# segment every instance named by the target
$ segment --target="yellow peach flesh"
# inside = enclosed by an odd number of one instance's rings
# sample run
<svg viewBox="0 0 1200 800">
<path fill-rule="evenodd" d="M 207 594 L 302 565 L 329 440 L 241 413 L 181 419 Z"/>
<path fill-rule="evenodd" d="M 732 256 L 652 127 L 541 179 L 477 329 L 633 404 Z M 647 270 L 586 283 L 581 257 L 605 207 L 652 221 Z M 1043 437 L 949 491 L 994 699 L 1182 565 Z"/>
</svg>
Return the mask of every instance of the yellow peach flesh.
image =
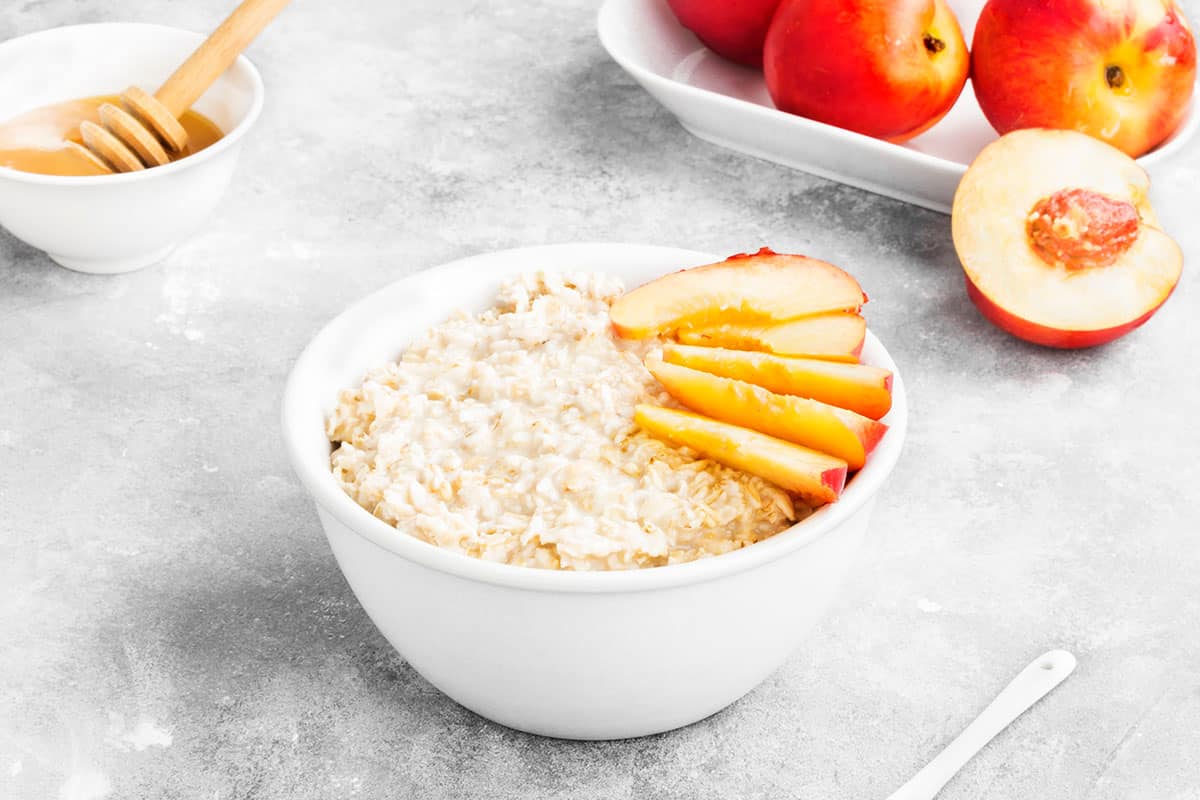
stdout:
<svg viewBox="0 0 1200 800">
<path fill-rule="evenodd" d="M 690 330 L 681 330 L 678 334 L 679 341 L 685 344 L 767 352 L 779 355 L 806 357 L 848 362 L 856 362 L 865 339 L 866 322 L 859 314 L 832 313 L 812 316 L 776 324 L 728 323 Z"/>
<path fill-rule="evenodd" d="M 795 395 L 823 402 L 853 411 L 873 419 L 879 419 L 889 412 L 892 401 L 892 372 L 871 365 L 838 363 L 825 360 L 779 356 L 766 353 L 668 343 L 663 346 L 663 358 L 666 362 L 757 385 L 777 394 Z"/>
<path fill-rule="evenodd" d="M 651 435 L 675 445 L 690 448 L 703 456 L 735 469 L 759 476 L 798 496 L 811 505 L 820 505 L 836 501 L 844 487 L 847 471 L 846 462 L 822 453 L 741 427 L 724 423 L 690 412 L 639 404 L 635 409 L 634 422 Z"/>
<path fill-rule="evenodd" d="M 823 452 L 845 461 L 851 470 L 860 469 L 865 463 L 867 455 L 887 430 L 887 426 L 857 413 L 814 400 L 775 393 L 756 385 L 656 360 L 649 360 L 645 365 L 675 399 L 693 410 L 718 420 L 750 429 Z"/>
<path fill-rule="evenodd" d="M 610 314 L 615 332 L 625 338 L 641 338 L 670 333 L 681 328 L 690 328 L 730 321 L 776 322 L 833 311 L 856 310 L 867 300 L 859 284 L 843 270 L 825 262 L 798 255 L 782 255 L 766 251 L 751 255 L 740 255 L 717 263 L 672 273 L 628 292 L 613 304 Z"/>
</svg>

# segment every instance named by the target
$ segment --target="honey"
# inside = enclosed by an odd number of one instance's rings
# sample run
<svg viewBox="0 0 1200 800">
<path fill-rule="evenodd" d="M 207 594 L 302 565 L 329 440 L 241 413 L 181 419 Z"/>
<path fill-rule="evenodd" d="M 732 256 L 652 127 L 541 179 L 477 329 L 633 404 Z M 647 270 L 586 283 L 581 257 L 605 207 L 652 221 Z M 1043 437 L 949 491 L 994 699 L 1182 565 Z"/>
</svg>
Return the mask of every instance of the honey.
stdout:
<svg viewBox="0 0 1200 800">
<path fill-rule="evenodd" d="M 82 122 L 91 121 L 100 124 L 99 107 L 106 103 L 121 105 L 117 95 L 104 95 L 73 100 L 31 110 L 0 124 L 0 166 L 32 173 L 66 176 L 86 176 L 106 174 L 78 150 L 68 145 L 68 141 L 83 144 L 78 129 Z M 220 139 L 223 134 L 219 127 L 207 117 L 188 109 L 179 120 L 188 135 L 188 142 L 182 152 L 170 154 L 173 162 L 202 150 Z"/>
</svg>

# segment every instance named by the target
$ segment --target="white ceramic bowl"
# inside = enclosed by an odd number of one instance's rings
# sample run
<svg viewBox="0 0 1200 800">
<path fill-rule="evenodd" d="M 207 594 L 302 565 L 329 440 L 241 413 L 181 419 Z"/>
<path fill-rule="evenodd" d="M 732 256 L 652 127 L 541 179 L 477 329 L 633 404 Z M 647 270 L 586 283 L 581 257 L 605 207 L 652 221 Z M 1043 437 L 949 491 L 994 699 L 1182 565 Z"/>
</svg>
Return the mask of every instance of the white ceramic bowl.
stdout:
<svg viewBox="0 0 1200 800">
<path fill-rule="evenodd" d="M 605 0 L 597 20 L 599 39 L 614 60 L 679 120 L 684 129 L 714 144 L 948 214 L 958 182 L 977 153 L 997 136 L 978 106 L 969 82 L 951 112 L 931 129 L 903 145 L 887 142 L 774 109 L 761 71 L 738 65 L 715 55 L 678 22 L 665 0 Z M 1200 115 L 1194 111 L 1169 141 L 1138 160 L 1153 177 L 1178 167 L 1177 156 L 1187 151 L 1200 130 Z M 983 0 L 948 0 L 963 29 L 966 41 L 970 43 Z"/>
<path fill-rule="evenodd" d="M 241 57 L 193 106 L 226 132 L 221 140 L 197 154 L 165 166 L 138 172 L 106 176 L 72 177 L 37 175 L 0 167 L 0 224 L 21 240 L 44 251 L 58 263 L 73 270 L 96 273 L 128 272 L 160 261 L 182 240 L 194 232 L 217 206 L 232 177 L 243 137 L 258 117 L 265 93 L 260 75 L 248 59 Z M 130 23 L 106 23 L 63 27 L 19 37 L 0 44 L 0 122 L 37 107 L 86 96 L 118 94 L 132 84 L 153 92 L 204 38 L 198 34 L 157 25 Z"/>
<path fill-rule="evenodd" d="M 316 502 L 318 514 L 340 568 L 366 612 L 386 638 L 421 675 L 460 704 L 503 725 L 543 735 L 583 739 L 625 738 L 665 731 L 700 720 L 742 697 L 782 664 L 821 615 L 859 550 L 876 495 L 897 461 L 905 434 L 907 409 L 903 383 L 897 373 L 889 429 L 865 468 L 850 481 L 841 500 L 771 539 L 731 553 L 684 564 L 634 571 L 580 573 L 547 571 L 486 562 L 442 549 L 396 530 L 359 507 L 335 484 L 323 424 L 340 390 L 357 384 L 367 368 L 393 360 L 413 337 L 459 308 L 480 310 L 490 305 L 504 277 L 529 270 L 596 270 L 620 275 L 630 287 L 674 270 L 715 260 L 712 256 L 688 250 L 617 244 L 574 244 L 510 250 L 465 259 L 397 281 L 351 307 L 320 331 L 298 359 L 287 384 L 282 411 L 283 436 L 295 471 Z M 863 360 L 896 370 L 880 342 L 868 334 Z"/>
</svg>

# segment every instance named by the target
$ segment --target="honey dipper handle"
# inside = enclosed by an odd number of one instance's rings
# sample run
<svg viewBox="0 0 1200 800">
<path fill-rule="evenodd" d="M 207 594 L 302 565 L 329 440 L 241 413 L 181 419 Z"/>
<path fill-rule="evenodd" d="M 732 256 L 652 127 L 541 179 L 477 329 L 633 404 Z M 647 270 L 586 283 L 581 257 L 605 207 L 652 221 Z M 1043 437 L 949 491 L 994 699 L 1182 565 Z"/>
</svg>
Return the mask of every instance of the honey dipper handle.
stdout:
<svg viewBox="0 0 1200 800">
<path fill-rule="evenodd" d="M 229 68 L 239 55 L 291 0 L 244 0 L 160 87 L 155 96 L 176 119 L 185 111 Z"/>
</svg>

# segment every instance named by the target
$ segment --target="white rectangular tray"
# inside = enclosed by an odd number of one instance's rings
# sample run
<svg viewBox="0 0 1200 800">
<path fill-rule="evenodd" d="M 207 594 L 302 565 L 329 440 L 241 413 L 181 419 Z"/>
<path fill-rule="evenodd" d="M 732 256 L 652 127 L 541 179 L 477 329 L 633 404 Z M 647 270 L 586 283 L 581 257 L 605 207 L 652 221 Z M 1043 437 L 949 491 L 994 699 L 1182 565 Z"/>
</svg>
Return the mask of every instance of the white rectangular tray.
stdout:
<svg viewBox="0 0 1200 800">
<path fill-rule="evenodd" d="M 715 144 L 948 214 L 956 186 L 970 161 L 996 135 L 978 108 L 969 82 L 952 111 L 929 131 L 900 146 L 776 110 L 771 101 L 760 72 L 725 60 L 711 53 L 675 19 L 664 0 L 606 0 L 598 16 L 598 32 L 602 43 L 613 59 L 675 116 L 686 130 Z M 1200 115 L 1193 111 L 1183 126 L 1169 142 L 1138 160 L 1152 175 L 1193 138 L 1200 123 Z M 969 43 L 983 0 L 950 0 Z"/>
</svg>

